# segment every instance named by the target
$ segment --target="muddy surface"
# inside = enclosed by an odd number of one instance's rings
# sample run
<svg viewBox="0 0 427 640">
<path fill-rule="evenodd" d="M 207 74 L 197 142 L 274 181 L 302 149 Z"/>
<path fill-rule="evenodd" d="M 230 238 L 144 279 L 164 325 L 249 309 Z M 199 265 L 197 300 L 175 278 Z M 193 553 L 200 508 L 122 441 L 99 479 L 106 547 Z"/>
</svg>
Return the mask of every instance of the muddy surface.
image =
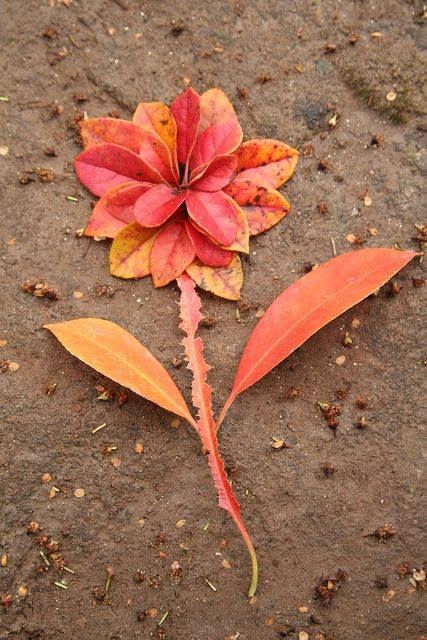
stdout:
<svg viewBox="0 0 427 640">
<path fill-rule="evenodd" d="M 124 282 L 108 276 L 108 244 L 74 236 L 87 220 L 92 198 L 76 180 L 71 163 L 78 150 L 76 124 L 85 111 L 91 116 L 112 113 L 128 118 L 139 100 L 171 100 L 189 79 L 197 90 L 221 85 L 236 105 L 246 137 L 277 137 L 302 150 L 296 175 L 285 190 L 294 208 L 291 215 L 267 233 L 251 241 L 251 256 L 245 260 L 244 309 L 202 293 L 204 311 L 214 322 L 202 329 L 217 409 L 225 399 L 238 357 L 261 310 L 306 267 L 332 257 L 332 238 L 339 253 L 364 245 L 420 248 L 415 225 L 423 223 L 422 175 L 426 168 L 423 57 L 425 30 L 421 3 L 387 0 L 381 2 L 285 1 L 217 2 L 110 0 L 1 1 L 1 235 L 1 372 L 0 525 L 0 638 L 49 640 L 154 638 L 172 640 L 273 640 L 279 638 L 354 640 L 421 640 L 426 628 L 422 613 L 424 594 L 411 588 L 412 569 L 421 568 L 426 557 L 422 527 L 422 383 L 424 372 L 422 300 L 423 265 L 417 260 L 395 278 L 395 289 L 385 288 L 328 326 L 234 404 L 221 430 L 221 448 L 248 528 L 257 547 L 261 570 L 257 601 L 248 603 L 249 564 L 244 547 L 228 515 L 217 508 L 214 489 L 197 438 L 183 423 L 131 393 L 126 404 L 100 400 L 96 385 L 121 390 L 67 354 L 42 327 L 45 322 L 94 315 L 118 322 L 139 337 L 170 370 L 189 398 L 190 377 L 185 367 L 173 368 L 172 359 L 181 355 L 176 286 L 154 291 L 150 281 Z M 59 293 L 58 301 L 25 293 L 20 288 L 27 278 L 50 283 Z M 335 438 L 316 403 L 331 402 L 343 407 Z M 347 574 L 328 605 L 322 594 L 341 569 Z M 369 534 L 389 523 L 396 532 L 383 543 Z M 291 448 L 272 449 L 272 436 L 285 439 Z M 26 533 L 31 520 L 43 530 Z M 135 442 L 143 443 L 143 453 L 135 454 Z M 346 330 L 353 344 L 342 346 Z M 363 415 L 367 428 L 355 426 Z"/>
</svg>

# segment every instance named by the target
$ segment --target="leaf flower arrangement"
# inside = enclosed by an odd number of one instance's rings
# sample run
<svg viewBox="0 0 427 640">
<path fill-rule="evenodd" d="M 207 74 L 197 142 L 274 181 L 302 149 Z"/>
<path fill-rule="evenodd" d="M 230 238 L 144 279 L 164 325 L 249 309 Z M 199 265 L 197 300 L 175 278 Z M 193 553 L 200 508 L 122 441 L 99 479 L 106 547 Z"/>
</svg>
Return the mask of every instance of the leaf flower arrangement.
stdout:
<svg viewBox="0 0 427 640">
<path fill-rule="evenodd" d="M 269 139 L 254 139 L 242 143 L 242 130 L 232 104 L 220 89 L 213 88 L 200 95 L 191 88 L 176 97 L 169 108 L 161 102 L 140 103 L 134 113 L 132 122 L 113 118 L 98 118 L 83 120 L 81 134 L 85 149 L 74 161 L 79 180 L 100 199 L 95 206 L 84 233 L 88 236 L 113 239 L 110 254 L 110 270 L 112 275 L 123 278 L 140 278 L 151 274 L 155 288 L 165 286 L 186 272 L 198 286 L 224 298 L 239 300 L 244 275 L 238 253 L 249 253 L 249 237 L 266 231 L 282 219 L 290 210 L 290 205 L 277 189 L 292 176 L 298 157 L 298 152 L 282 142 Z"/>
<path fill-rule="evenodd" d="M 187 420 L 200 437 L 218 494 L 219 506 L 229 512 L 244 539 L 251 559 L 252 575 L 248 594 L 250 598 L 256 593 L 258 578 L 258 564 L 254 546 L 244 524 L 238 503 L 226 474 L 219 450 L 217 432 L 235 398 L 256 383 L 322 327 L 375 291 L 410 261 L 417 254 L 387 248 L 373 249 L 369 248 L 337 256 L 299 279 L 282 292 L 271 305 L 255 327 L 244 349 L 230 393 L 216 422 L 212 413 L 211 398 L 212 390 L 207 381 L 208 366 L 203 355 L 203 341 L 195 334 L 202 316 L 200 310 L 201 304 L 192 279 L 185 273 L 178 277 L 178 285 L 181 291 L 180 305 L 181 329 L 186 333 L 182 343 L 192 376 L 192 399 L 196 417 L 192 414 L 176 384 L 161 363 L 133 336 L 116 324 L 99 318 L 85 318 L 45 325 L 59 340 L 69 352 L 104 375 L 149 400 Z"/>
</svg>

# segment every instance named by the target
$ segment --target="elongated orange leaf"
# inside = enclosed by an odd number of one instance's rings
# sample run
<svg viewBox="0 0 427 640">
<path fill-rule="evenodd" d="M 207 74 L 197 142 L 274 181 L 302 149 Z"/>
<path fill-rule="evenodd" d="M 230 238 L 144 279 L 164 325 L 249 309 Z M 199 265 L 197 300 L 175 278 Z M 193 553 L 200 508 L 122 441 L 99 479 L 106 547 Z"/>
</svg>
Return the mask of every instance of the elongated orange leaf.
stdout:
<svg viewBox="0 0 427 640">
<path fill-rule="evenodd" d="M 207 373 L 210 368 L 205 361 L 203 354 L 204 345 L 200 337 L 195 336 L 199 323 L 202 318 L 200 311 L 201 301 L 195 290 L 195 285 L 186 274 L 176 280 L 181 291 L 180 304 L 180 316 L 182 321 L 180 327 L 186 335 L 182 342 L 188 362 L 187 366 L 193 374 L 192 389 L 193 404 L 198 410 L 198 418 L 196 426 L 208 458 L 209 465 L 219 497 L 219 506 L 228 511 L 235 522 L 247 546 L 251 558 L 253 571 L 251 584 L 249 590 L 249 596 L 252 597 L 255 593 L 257 585 L 258 570 L 255 550 L 241 518 L 239 505 L 234 495 L 230 484 L 227 478 L 223 462 L 220 456 L 215 424 L 212 414 L 211 399 L 212 391 L 207 382 Z"/>
<path fill-rule="evenodd" d="M 54 324 L 43 325 L 52 332 L 69 352 L 102 374 L 114 381 L 130 389 L 141 396 L 182 417 L 195 427 L 195 422 L 179 390 L 169 374 L 158 360 L 133 336 L 115 323 L 97 318 L 83 318 Z"/>
<path fill-rule="evenodd" d="M 215 294 L 220 297 L 230 300 L 240 300 L 240 292 L 243 282 L 243 273 L 240 259 L 238 255 L 234 254 L 231 263 L 226 267 L 211 267 L 203 264 L 196 260 L 186 268 L 186 272 L 196 283 L 200 288 Z"/>
<path fill-rule="evenodd" d="M 326 324 L 368 296 L 381 286 L 410 261 L 417 254 L 385 248 L 368 248 L 338 256 L 321 265 L 295 282 L 278 296 L 258 323 L 250 337 L 242 356 L 230 395 L 225 404 L 218 422 L 218 427 L 236 396 L 259 380 Z"/>
<path fill-rule="evenodd" d="M 158 230 L 153 229 L 143 228 L 138 223 L 133 222 L 120 231 L 114 240 L 111 246 L 109 258 L 110 266 L 110 273 L 115 276 L 127 279 L 132 278 L 141 278 L 151 273 L 150 264 L 150 253 Z"/>
</svg>

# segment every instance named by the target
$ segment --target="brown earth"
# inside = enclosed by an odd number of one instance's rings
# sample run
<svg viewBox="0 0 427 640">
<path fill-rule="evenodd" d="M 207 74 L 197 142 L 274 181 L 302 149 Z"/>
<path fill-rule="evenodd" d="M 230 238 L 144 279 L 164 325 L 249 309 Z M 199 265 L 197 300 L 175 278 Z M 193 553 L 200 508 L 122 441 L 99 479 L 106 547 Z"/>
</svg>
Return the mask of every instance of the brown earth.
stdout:
<svg viewBox="0 0 427 640">
<path fill-rule="evenodd" d="M 218 409 L 231 383 L 237 359 L 256 320 L 255 314 L 304 271 L 304 265 L 330 259 L 332 237 L 339 253 L 357 248 L 346 237 L 361 236 L 367 246 L 420 247 L 414 225 L 423 223 L 422 188 L 427 159 L 421 143 L 426 128 L 423 47 L 426 41 L 422 3 L 398 1 L 223 1 L 201 3 L 146 0 L 1 1 L 0 167 L 2 171 L 1 248 L 1 358 L 21 365 L 0 375 L 3 397 L 0 458 L 1 492 L 0 569 L 0 638 L 49 640 L 64 639 L 270 640 L 281 638 L 352 640 L 420 640 L 426 629 L 421 591 L 411 593 L 410 575 L 426 558 L 422 526 L 422 382 L 424 373 L 422 299 L 425 289 L 414 287 L 412 278 L 422 278 L 423 265 L 417 259 L 394 280 L 402 289 L 394 296 L 387 287 L 331 324 L 236 402 L 221 431 L 221 449 L 246 521 L 257 548 L 261 570 L 257 602 L 247 602 L 249 565 L 244 547 L 229 517 L 217 508 L 214 488 L 196 437 L 184 424 L 171 429 L 173 417 L 131 393 L 125 405 L 97 400 L 96 384 L 119 389 L 69 355 L 41 326 L 46 322 L 84 316 L 100 316 L 122 324 L 152 349 L 189 396 L 190 377 L 184 366 L 174 370 L 171 358 L 181 356 L 175 285 L 154 291 L 150 281 L 124 282 L 108 276 L 108 244 L 74 236 L 87 220 L 92 198 L 76 180 L 71 163 L 78 150 L 75 124 L 85 111 L 92 116 L 115 112 L 128 119 L 139 100 L 171 100 L 189 78 L 197 90 L 220 85 L 234 102 L 247 137 L 279 137 L 303 151 L 297 172 L 286 190 L 294 211 L 273 230 L 251 241 L 251 255 L 245 262 L 244 301 L 252 306 L 237 319 L 236 305 L 202 293 L 204 311 L 216 323 L 202 329 Z M 39 545 L 26 528 L 31 520 L 60 545 L 56 565 L 66 564 L 74 573 L 44 567 Z M 349 576 L 327 607 L 314 595 L 320 576 L 335 576 L 339 568 Z M 21 283 L 32 278 L 54 284 L 61 295 L 57 301 L 22 293 Z M 318 401 L 342 404 L 336 438 L 321 415 Z M 383 544 L 368 534 L 389 522 L 398 532 Z M 292 448 L 271 449 L 272 436 L 283 437 Z M 174 560 L 183 568 L 180 579 L 170 573 Z M 326 462 L 337 470 L 327 478 L 320 466 Z M 354 341 L 347 349 L 341 344 L 346 330 Z M 358 396 L 368 397 L 366 409 L 355 407 Z M 398 567 L 406 561 L 410 573 L 399 578 Z M 103 597 L 108 571 L 113 572 L 107 597 Z M 135 441 L 143 442 L 144 453 L 134 453 Z M 73 496 L 77 487 L 86 490 L 83 498 Z M 363 414 L 367 428 L 354 427 Z M 92 428 L 105 422 L 107 426 L 93 435 Z M 300 390 L 296 399 L 288 399 L 292 388 Z M 45 387 L 58 385 L 49 396 Z M 337 114 L 336 127 L 328 123 Z"/>
</svg>

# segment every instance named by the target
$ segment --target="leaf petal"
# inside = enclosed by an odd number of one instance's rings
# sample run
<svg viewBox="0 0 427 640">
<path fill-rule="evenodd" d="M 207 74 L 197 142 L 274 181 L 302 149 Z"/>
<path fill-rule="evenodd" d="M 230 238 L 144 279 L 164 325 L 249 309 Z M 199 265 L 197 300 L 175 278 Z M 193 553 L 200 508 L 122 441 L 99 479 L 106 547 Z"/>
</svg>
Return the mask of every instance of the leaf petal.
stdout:
<svg viewBox="0 0 427 640">
<path fill-rule="evenodd" d="M 179 163 L 186 165 L 194 145 L 196 139 L 200 121 L 200 96 L 191 87 L 175 98 L 171 106 L 171 111 L 177 124 L 177 158 Z"/>
<path fill-rule="evenodd" d="M 228 246 L 224 246 L 223 248 L 229 251 L 236 251 L 248 254 L 249 252 L 249 236 L 250 238 L 249 227 L 247 217 L 245 213 L 241 207 L 232 199 L 230 199 L 235 209 L 237 218 L 237 230 L 235 239 L 232 244 Z"/>
<path fill-rule="evenodd" d="M 215 158 L 215 156 L 229 154 L 237 148 L 241 141 L 241 129 L 236 129 L 234 122 L 228 122 L 213 125 L 198 135 L 191 154 L 189 163 L 190 169 L 196 169 Z"/>
<path fill-rule="evenodd" d="M 186 225 L 187 232 L 193 244 L 197 256 L 203 264 L 215 267 L 225 267 L 229 265 L 232 259 L 232 252 L 222 249 L 215 244 L 206 236 L 196 229 L 191 222 L 187 220 Z"/>
<path fill-rule="evenodd" d="M 195 427 L 195 422 L 179 390 L 168 373 L 160 363 L 136 338 L 119 326 L 106 320 L 95 318 L 84 318 L 43 326 L 52 332 L 69 352 L 105 376 L 164 408 L 182 417 Z"/>
<path fill-rule="evenodd" d="M 153 229 L 142 228 L 138 223 L 133 222 L 127 226 L 115 237 L 110 250 L 110 271 L 112 275 L 126 279 L 133 278 L 142 278 L 150 273 L 150 255 L 157 231 Z"/>
<path fill-rule="evenodd" d="M 220 297 L 231 300 L 236 300 L 240 299 L 240 292 L 243 282 L 243 273 L 239 256 L 233 253 L 233 258 L 229 266 L 224 268 L 215 268 L 204 265 L 196 261 L 187 267 L 186 271 L 199 287 Z"/>
<path fill-rule="evenodd" d="M 219 425 L 236 396 L 259 380 L 326 324 L 371 294 L 408 263 L 417 254 L 385 248 L 367 248 L 335 257 L 299 279 L 282 292 L 271 305 L 256 326 L 249 339 L 243 353 L 230 395 L 221 413 Z"/>
<path fill-rule="evenodd" d="M 216 157 L 208 163 L 196 170 L 192 172 L 190 179 L 190 185 L 200 191 L 219 191 L 229 184 L 233 176 L 237 166 L 237 158 L 233 155 L 222 155 Z"/>
<path fill-rule="evenodd" d="M 91 147 L 79 154 L 75 160 L 75 169 L 79 179 L 91 192 L 98 196 L 102 196 L 108 189 L 117 185 L 131 180 L 154 183 L 163 183 L 161 176 L 135 153 L 121 146 L 109 143 Z"/>
<path fill-rule="evenodd" d="M 122 183 L 108 190 L 95 205 L 84 232 L 84 236 L 113 238 L 134 219 L 133 206 L 136 200 L 149 186 L 143 183 L 131 182 Z"/>
<path fill-rule="evenodd" d="M 267 230 L 276 224 L 286 215 L 290 212 L 291 207 L 285 198 L 276 190 L 257 185 L 248 180 L 238 178 L 225 188 L 225 192 L 232 197 L 243 210 L 246 216 L 248 222 L 250 235 L 256 235 Z"/>
<path fill-rule="evenodd" d="M 172 159 L 171 152 L 163 140 L 154 132 L 147 130 L 143 130 L 144 134 L 139 151 L 142 158 L 146 162 L 158 172 L 167 183 L 174 184 L 178 184 L 178 174 L 176 164 Z"/>
<path fill-rule="evenodd" d="M 201 112 L 200 133 L 214 125 L 232 123 L 240 137 L 239 145 L 243 135 L 236 113 L 232 104 L 224 92 L 218 88 L 212 88 L 203 93 L 200 98 Z M 236 138 L 238 137 L 236 133 Z"/>
<path fill-rule="evenodd" d="M 199 191 L 193 189 L 188 192 L 186 200 L 186 204 L 189 215 L 200 228 L 204 230 L 218 243 L 227 246 L 231 245 L 236 238 L 237 228 L 237 217 L 236 210 L 231 199 L 221 191 L 211 193 Z"/>
<path fill-rule="evenodd" d="M 194 259 L 195 255 L 195 251 L 184 225 L 184 220 L 179 218 L 169 223 L 168 225 L 161 229 L 156 238 L 152 247 L 150 259 L 151 271 L 155 288 L 164 286 L 182 274 L 186 268 Z"/>
<path fill-rule="evenodd" d="M 177 129 L 175 120 L 169 108 L 164 104 L 160 102 L 154 102 L 150 103 L 139 103 L 132 118 L 134 123 L 156 133 L 165 143 L 172 154 L 174 153 L 176 143 Z"/>
<path fill-rule="evenodd" d="M 85 148 L 89 148 L 95 146 L 105 143 L 113 143 L 124 147 L 138 154 L 143 140 L 145 132 L 137 124 L 124 120 L 112 118 L 102 117 L 100 118 L 94 118 L 81 121 L 80 129 L 81 135 Z"/>
<path fill-rule="evenodd" d="M 144 193 L 137 201 L 135 205 L 134 213 L 136 221 L 141 225 L 147 227 L 157 227 L 163 224 L 180 206 L 184 202 L 186 195 L 186 191 L 180 191 L 169 185 L 164 184 L 157 185 Z"/>
<path fill-rule="evenodd" d="M 292 176 L 298 159 L 298 151 L 287 145 L 279 141 L 268 139 L 254 139 L 243 143 L 239 148 L 236 153 L 238 159 L 237 178 L 247 180 L 265 187 L 278 188 Z"/>
<path fill-rule="evenodd" d="M 206 363 L 203 354 L 204 345 L 200 337 L 195 336 L 199 323 L 202 318 L 200 311 L 200 297 L 195 293 L 194 282 L 185 274 L 178 279 L 178 285 L 181 289 L 180 306 L 181 328 L 187 336 L 182 341 L 188 361 L 187 367 L 193 372 L 192 391 L 193 404 L 198 410 L 198 420 L 196 426 L 205 449 L 215 486 L 218 490 L 219 506 L 231 514 L 245 541 L 251 558 L 253 571 L 252 580 L 249 590 L 249 598 L 256 593 L 258 569 L 255 551 L 240 514 L 240 508 L 227 477 L 223 462 L 220 456 L 215 424 L 212 413 L 211 398 L 213 392 L 207 382 L 207 373 L 210 367 Z"/>
</svg>

